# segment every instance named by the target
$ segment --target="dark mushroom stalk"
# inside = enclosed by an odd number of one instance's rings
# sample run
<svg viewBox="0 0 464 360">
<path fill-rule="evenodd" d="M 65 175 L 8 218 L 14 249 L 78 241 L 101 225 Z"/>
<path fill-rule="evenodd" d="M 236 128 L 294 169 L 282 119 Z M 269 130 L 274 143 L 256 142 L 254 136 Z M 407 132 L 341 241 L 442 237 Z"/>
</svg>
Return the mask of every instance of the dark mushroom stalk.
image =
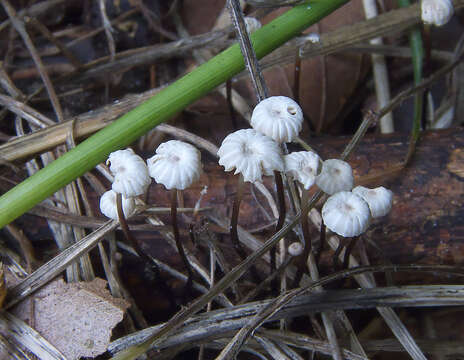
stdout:
<svg viewBox="0 0 464 360">
<path fill-rule="evenodd" d="M 253 111 L 250 123 L 253 128 L 259 132 L 271 138 L 279 144 L 290 142 L 297 137 L 302 128 L 303 118 L 303 113 L 298 103 L 290 98 L 283 96 L 273 96 L 264 99 L 257 104 Z M 285 221 L 286 211 L 285 196 L 283 184 L 283 177 L 280 171 L 274 171 L 279 207 L 279 217 L 276 228 L 276 233 L 281 229 Z M 276 268 L 276 249 L 275 247 L 270 250 L 271 262 L 271 272 L 274 272 Z"/>
<path fill-rule="evenodd" d="M 219 164 L 225 167 L 225 171 L 235 170 L 235 174 L 240 174 L 237 189 L 237 193 L 234 202 L 231 219 L 230 226 L 231 239 L 236 250 L 243 261 L 246 257 L 246 254 L 239 241 L 237 228 L 240 203 L 243 196 L 244 182 L 254 182 L 261 181 L 263 175 L 272 175 L 276 171 L 283 171 L 283 162 L 279 145 L 270 138 L 252 129 L 243 129 L 230 134 L 224 139 L 218 151 L 219 160 Z M 256 270 L 251 270 L 255 280 L 259 280 Z"/>
<path fill-rule="evenodd" d="M 309 201 L 310 188 L 314 185 L 317 174 L 318 175 L 321 163 L 321 159 L 315 152 L 307 151 L 299 151 L 284 156 L 285 172 L 292 178 L 302 185 L 302 189 L 301 204 L 300 208 L 304 208 L 306 203 Z M 308 214 L 306 213 L 301 216 L 301 224 L 304 243 L 304 247 L 301 254 L 297 260 L 298 267 L 293 283 L 293 287 L 297 287 L 306 268 L 306 263 L 311 250 L 311 240 L 309 231 Z"/>
<path fill-rule="evenodd" d="M 186 291 L 190 291 L 192 286 L 193 276 L 193 271 L 184 249 L 180 236 L 177 219 L 177 190 L 181 191 L 187 188 L 194 182 L 199 180 L 202 171 L 201 160 L 201 155 L 198 149 L 187 143 L 176 140 L 172 140 L 161 144 L 156 150 L 156 154 L 151 158 L 147 160 L 149 173 L 151 177 L 153 177 L 157 183 L 163 184 L 171 193 L 171 219 L 176 246 L 188 274 L 188 279 L 185 287 Z"/>
<path fill-rule="evenodd" d="M 341 191 L 329 197 L 323 206 L 322 211 L 322 218 L 327 228 L 345 238 L 351 238 L 347 246 L 342 263 L 343 268 L 348 265 L 350 253 L 360 235 L 366 231 L 369 225 L 371 217 L 370 210 L 367 202 L 357 195 L 351 192 L 345 191 Z M 337 248 L 333 257 L 334 265 L 337 269 L 338 265 L 338 259 L 343 247 L 341 241 L 339 247 Z"/>
</svg>

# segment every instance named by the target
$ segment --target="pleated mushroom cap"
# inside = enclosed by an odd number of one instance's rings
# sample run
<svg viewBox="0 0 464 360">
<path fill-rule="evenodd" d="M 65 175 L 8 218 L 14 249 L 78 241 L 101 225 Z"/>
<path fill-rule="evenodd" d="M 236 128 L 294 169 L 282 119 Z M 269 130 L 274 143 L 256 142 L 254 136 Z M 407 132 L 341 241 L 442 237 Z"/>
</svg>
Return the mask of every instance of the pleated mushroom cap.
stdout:
<svg viewBox="0 0 464 360">
<path fill-rule="evenodd" d="M 146 191 L 151 181 L 145 161 L 139 156 L 134 153 L 132 149 L 129 148 L 124 150 L 119 150 L 111 153 L 108 158 L 107 163 L 111 172 L 114 176 L 114 180 L 111 188 L 118 193 L 120 193 L 126 197 L 132 197 L 144 194 Z"/>
<path fill-rule="evenodd" d="M 100 210 L 102 214 L 109 218 L 114 220 L 118 220 L 117 206 L 116 199 L 117 193 L 113 190 L 109 190 L 102 195 L 100 199 Z M 133 197 L 126 197 L 122 194 L 122 207 L 125 218 L 129 216 L 134 212 L 135 208 L 135 201 Z"/>
<path fill-rule="evenodd" d="M 426 24 L 431 24 L 437 26 L 441 26 L 445 24 L 450 20 L 454 13 L 454 8 L 453 4 L 451 0 L 421 0 L 421 15 L 422 21 Z"/>
<path fill-rule="evenodd" d="M 372 218 L 376 218 L 381 217 L 387 215 L 390 211 L 392 207 L 393 197 L 393 192 L 383 187 L 378 187 L 374 189 L 370 189 L 362 186 L 357 186 L 351 191 L 355 194 L 363 198 L 367 203 L 370 209 Z"/>
<path fill-rule="evenodd" d="M 161 183 L 168 189 L 174 189 L 183 190 L 189 187 L 193 182 L 198 181 L 202 173 L 201 156 L 200 151 L 190 144 L 176 140 L 170 140 L 160 145 L 156 150 L 156 154 L 147 160 L 148 168 L 150 176 L 154 178 L 157 183 Z"/>
<path fill-rule="evenodd" d="M 322 208 L 322 218 L 327 228 L 339 235 L 346 237 L 358 236 L 368 228 L 370 219 L 370 212 L 368 204 L 359 196 L 347 191 L 342 191 L 330 196 Z"/>
<path fill-rule="evenodd" d="M 294 152 L 287 155 L 284 155 L 285 173 L 289 175 L 294 179 L 301 183 L 307 191 L 315 182 L 316 176 L 318 175 L 320 168 L 321 160 L 319 156 L 315 153 L 310 151 L 302 151 L 298 152 Z"/>
<path fill-rule="evenodd" d="M 332 195 L 340 191 L 350 191 L 353 187 L 354 179 L 352 169 L 350 165 L 346 162 L 341 160 L 335 159 L 330 159 L 323 162 L 322 168 L 320 174 L 316 178 L 316 183 L 321 190 L 330 195 Z"/>
<path fill-rule="evenodd" d="M 283 96 L 273 96 L 263 100 L 254 108 L 251 119 L 251 125 L 254 129 L 280 143 L 289 142 L 293 140 L 299 133 L 301 131 L 303 119 L 303 112 L 299 105 L 293 99 Z"/>
<path fill-rule="evenodd" d="M 230 171 L 235 169 L 235 174 L 241 173 L 245 181 L 250 182 L 262 181 L 262 175 L 272 175 L 274 171 L 284 171 L 284 166 L 280 148 L 278 144 L 270 138 L 257 132 L 253 129 L 242 129 L 228 135 L 223 141 L 218 151 L 219 160 L 219 164 L 225 168 L 225 171 Z"/>
</svg>

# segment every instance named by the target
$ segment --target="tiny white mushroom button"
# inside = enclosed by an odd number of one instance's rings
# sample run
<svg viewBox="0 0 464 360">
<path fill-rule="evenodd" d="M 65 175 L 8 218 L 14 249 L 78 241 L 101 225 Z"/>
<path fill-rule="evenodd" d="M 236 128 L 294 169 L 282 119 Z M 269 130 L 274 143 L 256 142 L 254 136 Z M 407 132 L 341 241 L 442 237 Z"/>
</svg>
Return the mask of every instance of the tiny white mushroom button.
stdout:
<svg viewBox="0 0 464 360">
<path fill-rule="evenodd" d="M 300 256 L 303 252 L 304 248 L 302 244 L 299 242 L 294 242 L 288 246 L 288 252 L 291 257 Z"/>
<path fill-rule="evenodd" d="M 124 150 L 119 150 L 111 153 L 108 158 L 107 163 L 111 172 L 114 176 L 114 180 L 112 186 L 113 190 L 127 197 L 131 197 L 141 195 L 145 193 L 151 181 L 145 161 L 139 156 L 134 153 L 132 149 L 129 148 Z"/>
<path fill-rule="evenodd" d="M 250 182 L 262 181 L 262 175 L 272 175 L 274 171 L 284 171 L 284 166 L 279 145 L 271 139 L 259 133 L 253 129 L 242 129 L 228 135 L 223 141 L 218 151 L 219 160 L 219 164 L 225 168 L 225 171 L 230 171 L 235 169 L 235 174 L 241 173 L 245 181 Z"/>
<path fill-rule="evenodd" d="M 322 168 L 320 174 L 316 178 L 316 183 L 321 190 L 330 195 L 334 194 L 340 191 L 349 191 L 353 188 L 354 180 L 352 169 L 350 165 L 346 162 L 341 160 L 335 159 L 330 159 L 323 162 Z"/>
<path fill-rule="evenodd" d="M 117 193 L 113 190 L 109 190 L 102 195 L 100 199 L 100 209 L 103 215 L 109 218 L 114 220 L 118 220 L 117 206 L 116 199 Z M 133 197 L 126 197 L 122 194 L 122 207 L 125 217 L 129 216 L 134 212 L 135 208 L 135 201 Z"/>
<path fill-rule="evenodd" d="M 370 189 L 362 186 L 357 186 L 351 191 L 355 194 L 363 198 L 367 203 L 370 209 L 372 217 L 375 218 L 381 217 L 387 215 L 390 211 L 392 207 L 393 197 L 393 192 L 383 187 L 378 187 L 374 189 Z"/>
<path fill-rule="evenodd" d="M 445 24 L 450 20 L 454 13 L 454 9 L 453 4 L 451 0 L 421 0 L 421 15 L 422 21 L 426 24 L 431 24 L 437 26 L 441 26 Z"/>
<path fill-rule="evenodd" d="M 156 154 L 147 160 L 149 172 L 150 176 L 154 178 L 156 182 L 164 185 L 168 190 L 173 189 L 184 190 L 200 178 L 202 170 L 201 161 L 201 156 L 200 151 L 190 144 L 176 140 L 170 140 L 160 145 L 156 150 Z"/>
<path fill-rule="evenodd" d="M 342 191 L 330 196 L 322 208 L 322 216 L 324 223 L 328 229 L 344 237 L 351 237 L 360 235 L 362 233 L 368 228 L 370 219 L 370 212 L 368 204 L 359 196 L 347 191 Z"/>
<path fill-rule="evenodd" d="M 293 99 L 283 96 L 273 96 L 263 100 L 254 108 L 251 119 L 251 126 L 256 130 L 268 136 L 279 143 L 289 142 L 296 138 L 301 130 L 303 121 L 303 112 L 299 105 Z"/>
<path fill-rule="evenodd" d="M 289 175 L 294 179 L 300 182 L 304 187 L 307 190 L 313 185 L 318 174 L 320 169 L 321 160 L 319 156 L 315 153 L 310 151 L 302 151 L 298 152 L 294 152 L 284 156 L 285 172 Z"/>
</svg>

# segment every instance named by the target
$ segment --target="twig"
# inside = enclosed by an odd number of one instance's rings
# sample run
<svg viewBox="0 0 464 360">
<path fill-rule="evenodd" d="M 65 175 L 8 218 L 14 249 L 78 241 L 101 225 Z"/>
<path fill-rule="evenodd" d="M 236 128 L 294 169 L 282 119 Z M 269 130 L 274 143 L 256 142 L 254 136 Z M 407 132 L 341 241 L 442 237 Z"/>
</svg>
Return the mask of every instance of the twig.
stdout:
<svg viewBox="0 0 464 360">
<path fill-rule="evenodd" d="M 249 72 L 258 102 L 259 102 L 268 97 L 268 91 L 263 78 L 260 68 L 259 63 L 249 37 L 246 27 L 241 7 L 238 0 L 228 0 L 228 5 L 230 10 L 232 21 L 236 30 L 239 40 L 241 50 L 245 61 L 246 67 Z"/>
<path fill-rule="evenodd" d="M 64 119 L 62 110 L 61 106 L 49 77 L 47 73 L 40 57 L 37 52 L 33 43 L 26 30 L 23 22 L 17 18 L 15 9 L 11 5 L 7 0 L 2 0 L 2 4 L 9 17 L 12 24 L 16 30 L 22 38 L 31 55 L 39 73 L 46 88 L 52 105 L 57 117 L 60 122 Z"/>
<path fill-rule="evenodd" d="M 372 54 L 371 57 L 372 62 L 377 99 L 379 108 L 386 106 L 390 100 L 390 91 L 388 77 L 388 73 L 385 59 L 382 55 Z M 394 130 L 394 126 L 392 112 L 388 113 L 380 119 L 380 127 L 381 133 L 392 133 Z M 374 18 L 378 15 L 377 6 L 375 0 L 363 0 L 364 11 L 367 19 Z M 370 44 L 382 45 L 383 41 L 381 37 L 377 37 L 370 40 Z"/>
<path fill-rule="evenodd" d="M 76 69 L 80 69 L 83 65 L 80 60 L 76 57 L 74 55 L 59 39 L 54 36 L 52 32 L 42 23 L 33 17 L 25 16 L 24 20 L 26 24 L 30 24 L 42 33 L 49 41 L 53 43 L 70 62 Z"/>
</svg>

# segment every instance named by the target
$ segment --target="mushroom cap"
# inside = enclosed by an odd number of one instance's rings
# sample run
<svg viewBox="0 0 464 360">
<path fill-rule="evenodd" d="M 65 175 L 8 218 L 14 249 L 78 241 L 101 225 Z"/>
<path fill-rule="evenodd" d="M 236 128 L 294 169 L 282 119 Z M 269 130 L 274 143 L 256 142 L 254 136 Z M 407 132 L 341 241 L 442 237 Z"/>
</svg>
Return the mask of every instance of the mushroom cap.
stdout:
<svg viewBox="0 0 464 360">
<path fill-rule="evenodd" d="M 110 154 L 106 163 L 114 176 L 114 180 L 111 188 L 118 193 L 120 193 L 127 197 L 137 196 L 145 193 L 151 181 L 145 161 L 139 156 L 134 153 L 132 149 L 128 148 L 127 149 L 115 151 Z"/>
<path fill-rule="evenodd" d="M 261 28 L 262 25 L 260 21 L 254 17 L 246 16 L 244 19 L 247 31 L 249 32 L 247 33 L 251 33 Z"/>
<path fill-rule="evenodd" d="M 284 166 L 280 148 L 278 144 L 270 138 L 257 132 L 253 129 L 242 129 L 228 135 L 223 141 L 218 151 L 219 160 L 219 164 L 224 166 L 226 172 L 235 169 L 235 174 L 241 173 L 245 181 L 252 182 L 261 181 L 263 175 L 272 175 L 274 171 L 284 171 Z"/>
<path fill-rule="evenodd" d="M 100 210 L 103 215 L 114 220 L 118 220 L 117 206 L 116 199 L 117 193 L 113 190 L 109 190 L 102 195 L 100 199 Z M 126 197 L 122 194 L 122 206 L 125 217 L 129 216 L 134 212 L 135 208 L 135 201 L 133 197 Z"/>
<path fill-rule="evenodd" d="M 302 151 L 298 152 L 294 152 L 284 156 L 285 172 L 303 185 L 307 191 L 315 182 L 316 177 L 319 173 L 321 160 L 319 156 L 315 153 L 310 151 Z"/>
<path fill-rule="evenodd" d="M 279 143 L 288 142 L 292 141 L 299 133 L 301 131 L 303 119 L 303 112 L 299 105 L 293 99 L 283 96 L 274 96 L 262 100 L 254 109 L 251 118 L 251 126 L 256 130 L 268 136 Z"/>
<path fill-rule="evenodd" d="M 316 183 L 321 190 L 330 195 L 332 195 L 340 191 L 350 191 L 353 187 L 354 180 L 353 176 L 353 172 L 351 166 L 346 162 L 341 160 L 335 159 L 330 159 L 323 162 L 322 168 L 320 174 L 316 178 Z"/>
<path fill-rule="evenodd" d="M 303 252 L 304 248 L 302 244 L 298 241 L 291 243 L 288 247 L 288 252 L 291 257 L 300 256 Z"/>
<path fill-rule="evenodd" d="M 363 198 L 367 203 L 370 209 L 372 218 L 376 218 L 381 217 L 387 215 L 390 211 L 392 207 L 393 199 L 393 192 L 383 187 L 378 187 L 374 189 L 370 189 L 362 186 L 357 186 L 351 191 L 355 194 Z"/>
<path fill-rule="evenodd" d="M 437 26 L 441 26 L 445 24 L 450 20 L 454 13 L 454 9 L 453 4 L 451 0 L 421 0 L 421 15 L 422 21 L 426 24 L 432 24 Z"/>
<path fill-rule="evenodd" d="M 170 140 L 159 145 L 154 156 L 147 160 L 148 168 L 150 176 L 154 178 L 157 183 L 161 183 L 168 189 L 174 189 L 183 190 L 190 186 L 193 182 L 198 181 L 202 173 L 201 154 L 199 150 L 192 145 L 178 140 Z"/>
<path fill-rule="evenodd" d="M 370 219 L 370 212 L 368 204 L 359 196 L 348 191 L 342 191 L 330 196 L 322 208 L 322 216 L 324 223 L 328 229 L 344 237 L 351 237 L 360 235 L 362 233 L 368 228 Z"/>
</svg>

